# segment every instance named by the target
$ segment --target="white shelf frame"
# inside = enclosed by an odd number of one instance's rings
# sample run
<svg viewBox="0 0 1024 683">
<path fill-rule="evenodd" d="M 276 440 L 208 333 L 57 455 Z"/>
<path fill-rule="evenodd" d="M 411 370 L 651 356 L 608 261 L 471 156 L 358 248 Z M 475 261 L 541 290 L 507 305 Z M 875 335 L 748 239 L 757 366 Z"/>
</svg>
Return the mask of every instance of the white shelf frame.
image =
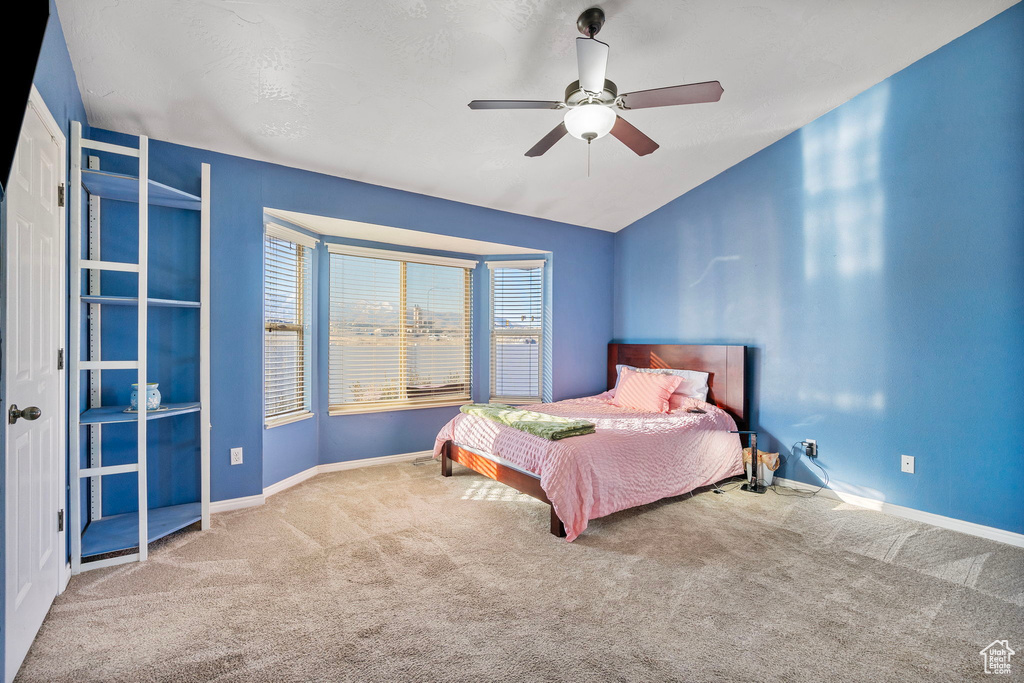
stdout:
<svg viewBox="0 0 1024 683">
<path fill-rule="evenodd" d="M 69 296 L 71 304 L 70 313 L 68 446 L 70 470 L 70 511 L 69 520 L 72 573 L 148 559 L 148 550 L 147 411 L 144 397 L 139 403 L 137 417 L 137 462 L 130 465 L 104 466 L 102 462 L 102 424 L 88 424 L 89 462 L 87 468 L 81 468 L 81 373 L 90 371 L 88 407 L 101 407 L 102 369 L 135 369 L 140 388 L 147 384 L 149 204 L 149 139 L 139 135 L 137 148 L 89 140 L 82 137 L 82 123 L 72 120 L 71 179 L 69 191 L 71 206 L 71 235 Z M 103 262 L 100 251 L 100 205 L 98 197 L 88 196 L 88 259 L 82 259 L 82 203 L 85 192 L 82 181 L 82 158 L 86 149 L 138 158 L 138 229 L 139 263 Z M 90 479 L 90 521 L 102 520 L 102 475 L 136 473 L 138 484 L 138 540 L 136 552 L 89 562 L 82 562 L 82 521 L 81 479 Z M 81 360 L 82 299 L 81 270 L 88 270 L 88 295 L 100 296 L 100 270 L 137 273 L 139 300 L 137 307 L 137 359 L 128 361 L 101 361 L 101 303 L 89 303 L 89 327 L 88 360 Z M 210 529 L 210 293 L 211 171 L 209 163 L 201 166 L 200 225 L 199 383 L 200 387 L 200 485 L 201 529 Z M 99 170 L 98 158 L 89 157 L 88 169 Z"/>
<path fill-rule="evenodd" d="M 100 218 L 101 202 L 99 197 L 90 196 L 88 202 L 88 258 L 99 262 L 101 258 L 100 235 Z M 89 469 L 102 471 L 100 454 L 102 446 L 102 424 L 89 429 Z M 102 476 L 96 476 L 89 479 L 91 520 L 102 519 Z M 89 408 L 101 407 L 102 369 L 90 371 Z M 98 324 L 89 326 L 89 358 L 102 358 L 101 337 Z M 88 287 L 90 295 L 100 295 L 101 272 L 99 269 L 89 269 L 88 274 Z M 100 304 L 90 304 L 88 308 L 90 320 L 100 321 Z M 88 168 L 99 169 L 99 158 L 91 155 L 88 159 Z M 137 264 L 133 272 L 138 272 Z"/>
</svg>

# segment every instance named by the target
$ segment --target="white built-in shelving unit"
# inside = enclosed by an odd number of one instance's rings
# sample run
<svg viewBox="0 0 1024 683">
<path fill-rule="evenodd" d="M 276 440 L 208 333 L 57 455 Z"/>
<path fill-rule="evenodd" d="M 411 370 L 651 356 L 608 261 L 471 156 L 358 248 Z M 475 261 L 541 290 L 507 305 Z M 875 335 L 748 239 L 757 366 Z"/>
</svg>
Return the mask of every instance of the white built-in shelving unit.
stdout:
<svg viewBox="0 0 1024 683">
<path fill-rule="evenodd" d="M 69 379 L 70 529 L 73 572 L 148 559 L 148 543 L 200 521 L 204 530 L 210 525 L 210 164 L 201 164 L 201 193 L 197 196 L 150 180 L 148 138 L 140 135 L 137 148 L 84 139 L 80 122 L 72 122 L 71 176 L 70 323 Z M 136 370 L 138 387 L 147 386 L 148 312 L 150 307 L 197 309 L 199 334 L 198 401 L 165 404 L 166 410 L 146 411 L 145 390 L 141 391 L 137 413 L 128 413 L 126 405 L 102 406 L 103 370 Z M 200 213 L 199 301 L 149 298 L 149 224 L 152 205 L 194 211 Z M 147 423 L 155 419 L 173 419 L 177 416 L 199 412 L 199 502 L 149 508 L 147 476 Z M 138 263 L 103 261 L 100 252 L 100 199 L 138 203 Z M 135 360 L 102 360 L 101 308 L 106 306 L 135 307 L 137 311 L 137 354 Z M 103 424 L 137 423 L 137 458 L 135 463 L 103 465 Z M 103 516 L 103 477 L 135 473 L 138 484 L 137 511 Z M 95 157 L 90 157 L 86 168 L 82 167 L 84 150 L 138 158 L 138 176 L 100 171 Z M 138 274 L 138 296 L 109 296 L 100 291 L 101 271 Z M 83 480 L 88 480 L 88 505 L 83 504 Z M 89 394 L 84 402 L 82 391 L 87 385 Z M 87 274 L 84 294 L 82 272 Z M 88 466 L 82 465 L 86 451 Z M 83 321 L 83 307 L 89 308 Z M 83 217 L 88 221 L 83 233 Z"/>
</svg>

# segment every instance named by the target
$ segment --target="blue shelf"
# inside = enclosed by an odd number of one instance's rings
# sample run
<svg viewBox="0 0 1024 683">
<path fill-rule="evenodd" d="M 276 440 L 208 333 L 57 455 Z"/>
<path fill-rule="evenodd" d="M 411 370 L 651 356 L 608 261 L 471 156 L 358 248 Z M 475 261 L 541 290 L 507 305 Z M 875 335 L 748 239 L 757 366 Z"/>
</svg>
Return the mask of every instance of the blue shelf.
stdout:
<svg viewBox="0 0 1024 683">
<path fill-rule="evenodd" d="M 103 518 L 89 523 L 82 536 L 82 556 L 85 557 L 126 550 L 138 547 L 138 512 L 131 512 Z M 201 520 L 201 503 L 196 502 L 158 508 L 148 509 L 148 539 L 150 543 Z"/>
<path fill-rule="evenodd" d="M 134 306 L 138 305 L 138 297 L 94 295 L 85 295 L 80 298 L 83 303 Z M 194 301 L 176 300 L 153 298 L 148 298 L 147 302 L 149 306 L 177 307 L 186 308 L 198 308 L 201 306 L 200 302 Z"/>
<path fill-rule="evenodd" d="M 138 203 L 139 178 L 130 176 L 93 170 L 82 169 L 82 184 L 91 195 L 103 198 Z M 149 179 L 149 204 L 198 211 L 201 207 L 201 198 Z"/>
<path fill-rule="evenodd" d="M 138 414 L 123 412 L 130 406 L 122 405 L 120 406 L 106 406 L 87 410 L 81 413 L 80 424 L 97 424 L 134 422 L 138 421 Z M 157 412 L 151 411 L 147 412 L 147 420 L 159 419 L 189 413 L 198 412 L 201 406 L 199 402 L 191 402 L 189 403 L 172 403 L 164 404 L 170 409 Z"/>
</svg>

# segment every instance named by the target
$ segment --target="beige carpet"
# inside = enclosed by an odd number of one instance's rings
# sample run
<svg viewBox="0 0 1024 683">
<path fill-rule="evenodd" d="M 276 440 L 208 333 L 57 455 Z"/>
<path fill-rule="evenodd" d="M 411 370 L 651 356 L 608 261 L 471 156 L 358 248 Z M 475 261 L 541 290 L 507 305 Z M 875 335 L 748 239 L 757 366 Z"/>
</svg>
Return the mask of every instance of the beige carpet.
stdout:
<svg viewBox="0 0 1024 683">
<path fill-rule="evenodd" d="M 326 474 L 273 497 L 262 507 L 215 515 L 211 532 L 185 531 L 154 546 L 149 561 L 74 576 L 68 590 L 57 600 L 22 668 L 18 681 L 954 681 L 984 678 L 980 650 L 995 639 L 1007 639 L 1019 653 L 1012 679 L 1024 678 L 1024 550 L 816 498 L 700 493 L 599 519 L 572 545 L 548 534 L 547 507 L 456 466 L 456 477 L 442 479 L 437 464 L 408 463 Z"/>
</svg>

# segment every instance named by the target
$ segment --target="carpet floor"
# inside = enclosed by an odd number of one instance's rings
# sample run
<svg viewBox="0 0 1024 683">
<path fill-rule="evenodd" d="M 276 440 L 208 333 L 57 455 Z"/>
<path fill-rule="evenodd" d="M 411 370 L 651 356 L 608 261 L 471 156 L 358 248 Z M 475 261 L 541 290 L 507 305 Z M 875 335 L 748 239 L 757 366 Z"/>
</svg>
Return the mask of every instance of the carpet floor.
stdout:
<svg viewBox="0 0 1024 683">
<path fill-rule="evenodd" d="M 77 575 L 52 607 L 17 681 L 149 681 L 957 681 L 985 678 L 980 650 L 998 638 L 1023 654 L 1010 679 L 1024 678 L 1024 550 L 820 498 L 703 491 L 595 520 L 583 535 L 571 545 L 548 534 L 548 507 L 456 465 L 453 478 L 441 478 L 437 462 L 396 464 L 324 474 L 272 497 L 261 507 L 216 514 L 210 531 L 185 530 L 152 546 L 149 561 Z"/>
</svg>

